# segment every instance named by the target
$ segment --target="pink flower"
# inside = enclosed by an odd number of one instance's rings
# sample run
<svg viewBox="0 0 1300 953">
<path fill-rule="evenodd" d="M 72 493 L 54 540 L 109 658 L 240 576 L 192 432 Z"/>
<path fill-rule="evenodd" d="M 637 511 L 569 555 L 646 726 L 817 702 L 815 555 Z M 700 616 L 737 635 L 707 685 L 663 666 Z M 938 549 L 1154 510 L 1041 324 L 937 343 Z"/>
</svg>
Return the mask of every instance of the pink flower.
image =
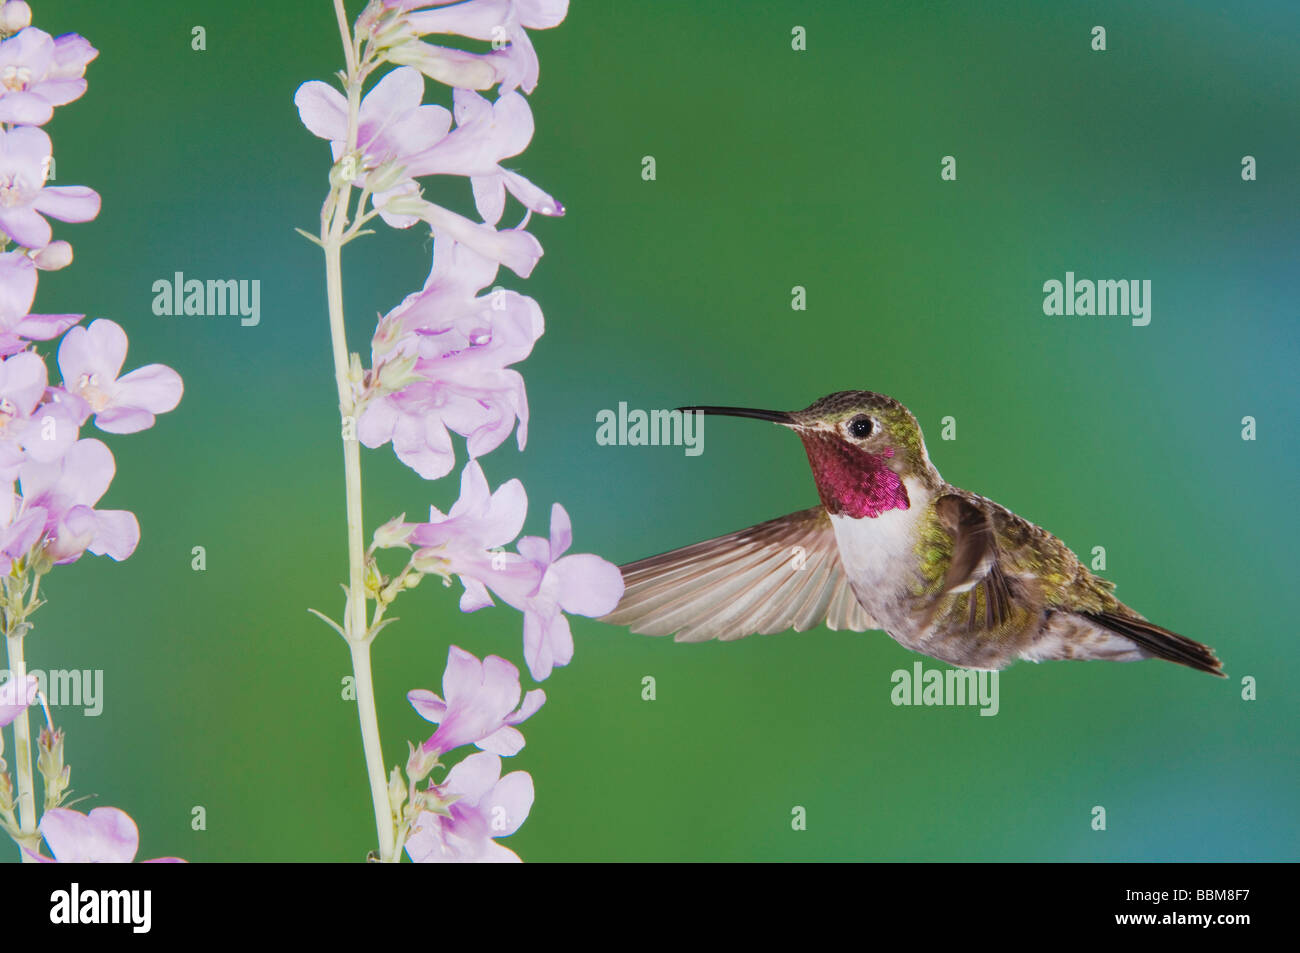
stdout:
<svg viewBox="0 0 1300 953">
<path fill-rule="evenodd" d="M 44 185 L 52 152 L 50 138 L 41 130 L 27 125 L 8 130 L 0 130 L 0 230 L 20 245 L 38 250 L 51 241 L 51 229 L 44 214 L 66 222 L 84 222 L 93 219 L 100 210 L 100 196 L 93 190 L 82 186 L 48 187 Z"/>
<path fill-rule="evenodd" d="M 153 427 L 155 414 L 170 411 L 178 405 L 183 392 L 183 381 L 174 370 L 162 364 L 147 365 L 118 378 L 127 350 L 127 337 L 120 325 L 106 319 L 98 319 L 88 327 L 74 327 L 64 337 L 58 350 L 58 361 L 66 390 L 86 403 L 99 429 L 113 433 L 133 433 Z"/>
<path fill-rule="evenodd" d="M 22 350 L 27 346 L 28 340 L 49 340 L 58 336 L 82 319 L 85 315 L 73 314 L 42 315 L 29 313 L 36 292 L 39 263 L 20 251 L 0 253 L 0 356 L 7 356 Z M 67 245 L 55 241 L 49 247 Z"/>
<path fill-rule="evenodd" d="M 43 536 L 47 519 L 47 512 L 41 507 L 26 507 L 15 519 L 11 519 L 16 502 L 11 482 L 0 497 L 0 506 L 5 512 L 0 524 L 0 575 L 12 572 L 14 561 L 28 554 Z"/>
<path fill-rule="evenodd" d="M 34 703 L 38 687 L 38 678 L 33 675 L 27 675 L 25 680 L 26 690 L 20 692 L 18 680 L 11 678 L 0 686 L 0 727 L 7 726 L 30 705 Z"/>
<path fill-rule="evenodd" d="M 518 480 L 509 481 L 491 495 L 479 465 L 473 460 L 463 470 L 461 496 L 446 517 L 431 507 L 430 523 L 407 525 L 401 542 L 418 547 L 414 557 L 417 568 L 459 576 L 464 588 L 459 607 L 468 613 L 493 604 L 489 589 L 524 615 L 524 655 L 533 678 L 542 682 L 556 666 L 567 665 L 573 655 L 573 640 L 565 612 L 595 617 L 611 612 L 623 594 L 623 579 L 617 567 L 592 554 L 565 555 L 572 541 L 571 523 L 565 509 L 557 503 L 552 508 L 550 539 L 529 536 L 519 540 L 518 553 L 490 552 L 514 538 L 522 527 L 527 507 L 526 491 Z"/>
<path fill-rule="evenodd" d="M 466 246 L 489 260 L 503 264 L 521 277 L 528 278 L 543 253 L 542 247 L 535 237 L 521 228 L 496 230 L 493 226 L 478 223 L 418 197 L 407 195 L 400 195 L 388 202 L 386 207 L 391 215 L 410 216 L 429 224 L 437 240 L 451 241 Z"/>
<path fill-rule="evenodd" d="M 408 699 L 423 718 L 440 726 L 422 746 L 424 754 L 438 755 L 467 744 L 473 744 L 483 750 L 504 756 L 512 756 L 524 747 L 524 737 L 515 727 L 536 712 L 545 701 L 545 693 L 539 689 L 528 691 L 520 705 L 521 690 L 517 668 L 507 660 L 491 654 L 481 662 L 474 655 L 451 645 L 443 678 L 444 699 L 426 689 L 408 692 Z"/>
<path fill-rule="evenodd" d="M 29 27 L 0 43 L 0 122 L 40 126 L 52 117 L 54 107 L 74 101 L 85 92 L 87 84 L 83 77 L 87 64 L 99 54 L 84 38 L 74 34 L 66 34 L 55 39 L 40 29 Z"/>
<path fill-rule="evenodd" d="M 139 527 L 134 514 L 127 511 L 93 509 L 107 489 L 115 472 L 115 462 L 109 449 L 97 439 L 83 439 L 76 442 L 58 462 L 46 463 L 30 460 L 21 467 L 20 484 L 25 508 L 37 507 L 45 511 L 46 554 L 57 564 L 74 562 L 87 550 L 97 555 L 106 554 L 118 562 L 130 556 L 139 542 Z"/>
<path fill-rule="evenodd" d="M 412 526 L 407 537 L 408 544 L 418 547 L 414 557 L 418 563 L 459 576 L 465 588 L 460 604 L 462 611 L 473 611 L 493 603 L 477 576 L 490 567 L 493 556 L 488 550 L 500 547 L 514 539 L 522 528 L 527 508 L 527 497 L 522 483 L 516 479 L 508 481 L 491 494 L 479 463 L 471 460 L 462 471 L 461 496 L 446 515 L 431 506 L 429 522 Z"/>
<path fill-rule="evenodd" d="M 45 857 L 28 849 L 24 849 L 28 857 L 46 863 L 129 863 L 134 860 L 139 844 L 138 828 L 129 815 L 117 808 L 101 807 L 92 810 L 88 816 L 67 808 L 54 808 L 46 811 L 40 820 L 39 829 L 54 858 Z M 147 861 L 145 863 L 184 863 L 180 858 L 166 857 Z"/>
<path fill-rule="evenodd" d="M 0 481 L 12 482 L 17 477 L 20 466 L 28 458 L 47 463 L 58 460 L 77 439 L 80 420 L 67 403 L 48 403 L 38 406 L 47 391 L 46 368 L 43 360 L 33 352 L 23 351 L 0 361 Z"/>
<path fill-rule="evenodd" d="M 503 290 L 476 298 L 477 278 L 466 284 L 467 276 L 494 277 L 496 266 L 460 245 L 454 251 L 437 255 L 433 272 L 423 291 L 408 298 L 380 321 L 373 347 L 377 381 L 382 385 L 390 367 L 410 367 L 410 376 L 396 392 L 368 399 L 358 419 L 358 437 L 365 446 L 374 448 L 391 441 L 399 458 L 426 479 L 435 479 L 451 471 L 455 458 L 448 430 L 466 436 L 470 458 L 481 456 L 503 443 L 518 420 L 517 443 L 522 450 L 527 437 L 528 407 L 522 376 L 506 367 L 527 357 L 545 326 L 539 306 L 530 298 Z M 452 256 L 465 267 L 444 268 L 440 262 Z"/>
<path fill-rule="evenodd" d="M 453 93 L 457 128 L 426 151 L 412 156 L 408 167 L 412 175 L 446 174 L 470 176 L 478 212 L 487 224 L 495 225 L 503 215 L 506 189 L 531 211 L 550 216 L 563 216 L 564 210 L 560 203 L 525 178 L 500 166 L 502 160 L 517 155 L 525 149 L 534 134 L 534 121 L 526 99 L 517 92 L 505 93 L 493 104 L 472 90 L 457 88 Z"/>
<path fill-rule="evenodd" d="M 550 539 L 523 536 L 516 547 L 540 577 L 534 589 L 524 590 L 519 581 L 529 578 L 526 574 L 494 575 L 488 584 L 507 602 L 524 613 L 524 649 L 526 662 L 534 679 L 541 681 L 549 677 L 553 667 L 567 665 L 573 656 L 573 641 L 566 613 L 597 617 L 612 611 L 623 594 L 624 586 L 621 574 L 616 566 L 593 554 L 563 555 L 572 543 L 571 521 L 562 505 L 555 503 L 552 509 Z"/>
<path fill-rule="evenodd" d="M 403 66 L 385 75 L 362 100 L 358 117 L 358 148 L 363 156 L 361 173 L 353 184 L 361 185 L 365 177 L 386 163 L 405 166 L 409 156 L 425 151 L 447 135 L 452 115 L 440 105 L 422 105 L 424 78 L 417 69 Z M 336 161 L 343 151 L 347 133 L 347 100 L 339 91 L 321 81 L 309 81 L 299 87 L 295 99 L 303 124 L 315 135 L 330 140 L 333 157 Z M 415 222 L 415 218 L 395 216 L 383 210 L 386 197 L 411 191 L 414 187 L 409 173 L 374 196 L 374 204 L 388 223 L 395 227 L 407 227 Z"/>
<path fill-rule="evenodd" d="M 512 851 L 496 843 L 495 839 L 513 834 L 528 817 L 534 798 L 533 781 L 527 772 L 517 771 L 500 778 L 501 761 L 498 755 L 487 751 L 469 756 L 452 768 L 443 784 L 434 789 L 444 798 L 455 798 L 446 809 L 447 815 L 424 812 L 419 815 L 412 833 L 407 838 L 405 848 L 412 861 L 418 863 L 457 862 L 520 862 L 519 857 Z"/>
<path fill-rule="evenodd" d="M 474 55 L 474 60 L 491 68 L 494 81 L 500 83 L 500 93 L 504 94 L 520 86 L 530 94 L 537 85 L 539 73 L 538 57 L 525 29 L 546 29 L 558 25 L 567 16 L 568 0 L 470 0 L 452 5 L 448 0 L 385 0 L 385 5 L 407 13 L 406 21 L 416 34 L 452 34 L 500 44 L 508 40 L 510 45 L 487 54 Z M 463 86 L 471 84 L 453 82 L 448 85 Z M 429 47 L 430 50 L 446 50 L 441 47 Z M 486 88 L 475 83 L 474 88 Z"/>
</svg>

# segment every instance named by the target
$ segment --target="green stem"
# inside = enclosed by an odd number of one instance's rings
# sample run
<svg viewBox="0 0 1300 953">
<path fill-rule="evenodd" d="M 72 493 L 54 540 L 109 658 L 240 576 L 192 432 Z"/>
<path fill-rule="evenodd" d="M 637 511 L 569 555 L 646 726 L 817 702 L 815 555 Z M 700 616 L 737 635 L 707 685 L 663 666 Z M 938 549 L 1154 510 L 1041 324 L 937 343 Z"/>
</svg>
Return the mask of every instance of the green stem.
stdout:
<svg viewBox="0 0 1300 953">
<path fill-rule="evenodd" d="M 395 833 L 386 780 L 370 662 L 370 635 L 367 625 L 360 447 L 355 435 L 355 404 L 344 321 L 341 256 L 351 192 L 351 183 L 343 182 L 336 186 L 327 231 L 321 238 L 325 256 L 330 329 L 341 420 L 351 422 L 344 432 L 343 445 L 349 568 L 347 611 L 344 628 L 351 652 L 358 714 L 377 830 L 380 861 L 395 861 Z M 361 84 L 342 1 L 335 0 L 335 9 L 343 39 L 348 70 L 348 129 L 345 155 L 356 150 Z"/>
<path fill-rule="evenodd" d="M 13 721 L 15 744 L 15 765 L 19 809 L 20 829 L 24 846 L 35 849 L 39 840 L 35 810 L 35 791 L 31 752 L 31 738 L 27 712 L 24 708 Z M 25 692 L 27 673 L 23 652 L 23 627 L 21 619 L 15 625 L 11 619 L 6 619 L 11 623 L 5 629 L 9 667 L 13 684 L 18 692 Z M 24 851 L 20 856 L 24 863 L 33 862 Z"/>
</svg>

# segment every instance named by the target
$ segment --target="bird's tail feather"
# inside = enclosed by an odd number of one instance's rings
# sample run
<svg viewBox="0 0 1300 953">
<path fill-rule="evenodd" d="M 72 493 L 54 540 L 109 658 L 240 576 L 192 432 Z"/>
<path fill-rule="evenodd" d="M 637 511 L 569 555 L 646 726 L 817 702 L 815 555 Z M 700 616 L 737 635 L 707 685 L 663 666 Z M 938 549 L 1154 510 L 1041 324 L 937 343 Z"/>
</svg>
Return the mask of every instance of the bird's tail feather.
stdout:
<svg viewBox="0 0 1300 953">
<path fill-rule="evenodd" d="M 1220 661 L 1210 647 L 1141 619 L 1107 612 L 1097 613 L 1080 613 L 1096 624 L 1128 639 L 1150 655 L 1221 677 L 1226 677 Z"/>
</svg>

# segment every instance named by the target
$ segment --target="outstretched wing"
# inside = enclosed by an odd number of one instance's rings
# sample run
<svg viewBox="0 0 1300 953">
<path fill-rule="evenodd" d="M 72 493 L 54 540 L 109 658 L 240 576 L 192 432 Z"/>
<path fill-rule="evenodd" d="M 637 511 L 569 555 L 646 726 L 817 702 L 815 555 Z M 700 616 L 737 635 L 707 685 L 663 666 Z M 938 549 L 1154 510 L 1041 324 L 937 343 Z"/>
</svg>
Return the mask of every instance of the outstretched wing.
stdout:
<svg viewBox="0 0 1300 953">
<path fill-rule="evenodd" d="M 831 521 L 820 505 L 742 530 L 620 567 L 626 587 L 622 601 L 602 621 L 629 626 L 633 632 L 652 635 L 676 634 L 676 641 L 734 640 L 755 633 L 768 634 L 790 630 L 805 631 L 824 622 L 832 630 L 864 631 L 878 627 L 853 595 L 840 560 Z"/>
</svg>

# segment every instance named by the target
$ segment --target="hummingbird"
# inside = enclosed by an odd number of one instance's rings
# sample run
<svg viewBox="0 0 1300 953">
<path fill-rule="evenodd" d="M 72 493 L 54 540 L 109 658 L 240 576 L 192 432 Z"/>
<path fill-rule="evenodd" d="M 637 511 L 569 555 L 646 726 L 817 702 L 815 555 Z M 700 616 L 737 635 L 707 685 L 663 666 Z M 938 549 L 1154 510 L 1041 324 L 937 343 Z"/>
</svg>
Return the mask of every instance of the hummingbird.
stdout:
<svg viewBox="0 0 1300 953">
<path fill-rule="evenodd" d="M 683 407 L 681 411 L 767 420 L 794 431 L 803 442 L 821 505 L 620 567 L 626 587 L 622 600 L 603 620 L 648 635 L 674 635 L 677 641 L 735 640 L 749 635 L 807 630 L 823 623 L 831 630 L 882 630 L 906 648 L 966 669 L 1000 670 L 1017 660 L 1095 659 L 1121 661 L 1160 658 L 1226 678 L 1212 648 L 1153 624 L 1113 596 L 1113 583 L 1092 574 L 1061 540 L 991 500 L 947 483 L 930 461 L 918 421 L 899 400 L 869 391 L 842 391 L 824 397 L 802 411 L 787 412 L 716 406 Z"/>
</svg>

